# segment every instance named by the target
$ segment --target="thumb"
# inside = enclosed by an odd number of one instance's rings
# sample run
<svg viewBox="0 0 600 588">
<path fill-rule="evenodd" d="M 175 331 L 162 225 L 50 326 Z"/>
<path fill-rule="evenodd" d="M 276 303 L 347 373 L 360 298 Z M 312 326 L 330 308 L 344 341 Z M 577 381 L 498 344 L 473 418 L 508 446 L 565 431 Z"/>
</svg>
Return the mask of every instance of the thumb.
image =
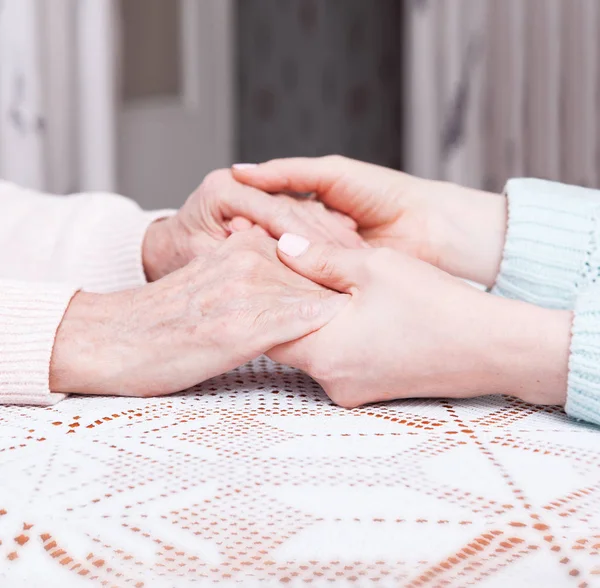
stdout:
<svg viewBox="0 0 600 588">
<path fill-rule="evenodd" d="M 357 279 L 365 250 L 356 250 L 348 249 L 329 244 L 311 244 L 306 238 L 290 233 L 284 233 L 278 242 L 278 254 L 281 261 L 294 271 L 316 283 L 340 292 L 349 293 L 357 286 Z"/>
</svg>

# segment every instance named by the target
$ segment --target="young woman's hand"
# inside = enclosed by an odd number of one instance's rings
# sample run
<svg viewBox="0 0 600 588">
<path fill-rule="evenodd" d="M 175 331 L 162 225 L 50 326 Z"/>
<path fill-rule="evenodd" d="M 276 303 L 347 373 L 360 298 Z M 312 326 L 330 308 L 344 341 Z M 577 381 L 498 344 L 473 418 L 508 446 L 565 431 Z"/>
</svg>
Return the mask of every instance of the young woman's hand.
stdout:
<svg viewBox="0 0 600 588">
<path fill-rule="evenodd" d="M 275 348 L 268 353 L 275 360 L 304 370 L 321 384 L 333 401 L 345 407 L 353 407 L 367 403 L 409 397 L 467 397 L 486 394 L 512 394 L 530 402 L 560 404 L 565 402 L 571 319 L 571 313 L 548 310 L 487 294 L 429 264 L 390 249 L 350 250 L 323 245 L 311 245 L 301 237 L 284 235 L 279 242 L 279 255 L 283 262 L 302 275 L 325 286 L 351 295 L 351 302 L 326 326 L 302 339 Z"/>
<path fill-rule="evenodd" d="M 274 160 L 257 166 L 234 166 L 233 175 L 238 181 L 271 193 L 286 190 L 316 193 L 318 198 L 331 209 L 346 214 L 357 222 L 360 234 L 370 245 L 391 247 L 433 264 L 451 274 L 492 286 L 498 273 L 504 244 L 507 220 L 506 204 L 504 196 L 469 189 L 445 183 L 425 180 L 396 171 L 338 156 L 330 156 L 316 159 L 304 158 Z"/>
<path fill-rule="evenodd" d="M 356 223 L 347 216 L 329 211 L 320 203 L 286 196 L 274 197 L 259 190 L 236 182 L 230 170 L 218 170 L 208 175 L 199 187 L 174 216 L 154 223 L 148 228 L 143 247 L 144 266 L 149 280 L 153 281 L 189 263 L 192 259 L 216 246 L 233 232 L 246 230 L 256 225 L 275 238 L 279 238 L 285 231 L 300 232 L 313 240 L 337 243 L 346 247 L 362 247 L 363 241 L 356 232 Z"/>
<path fill-rule="evenodd" d="M 80 293 L 74 297 L 58 330 L 51 363 L 50 386 L 54 392 L 140 396 L 155 396 L 179 391 L 234 368 L 260 355 L 272 347 L 304 336 L 322 327 L 348 303 L 348 296 L 333 292 L 293 272 L 277 259 L 276 242 L 254 229 L 233 236 L 213 251 L 197 258 L 185 267 L 158 281 L 135 290 L 103 295 Z"/>
</svg>

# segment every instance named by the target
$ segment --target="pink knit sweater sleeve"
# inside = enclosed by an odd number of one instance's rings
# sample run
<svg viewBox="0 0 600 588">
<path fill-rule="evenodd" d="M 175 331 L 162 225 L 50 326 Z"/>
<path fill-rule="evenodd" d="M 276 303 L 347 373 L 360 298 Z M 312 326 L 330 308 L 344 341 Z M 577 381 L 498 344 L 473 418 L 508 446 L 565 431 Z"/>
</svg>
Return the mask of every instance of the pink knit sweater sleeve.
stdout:
<svg viewBox="0 0 600 588">
<path fill-rule="evenodd" d="M 53 196 L 24 189 L 6 182 L 0 182 L 0 404 L 24 404 L 51 405 L 65 397 L 49 391 L 49 367 L 55 335 L 72 296 L 79 290 L 102 293 L 135 287 L 146 283 L 142 260 L 142 244 L 147 227 L 155 220 L 170 215 L 171 211 L 144 212 L 131 200 L 112 194 L 81 194 L 68 197 Z"/>
</svg>

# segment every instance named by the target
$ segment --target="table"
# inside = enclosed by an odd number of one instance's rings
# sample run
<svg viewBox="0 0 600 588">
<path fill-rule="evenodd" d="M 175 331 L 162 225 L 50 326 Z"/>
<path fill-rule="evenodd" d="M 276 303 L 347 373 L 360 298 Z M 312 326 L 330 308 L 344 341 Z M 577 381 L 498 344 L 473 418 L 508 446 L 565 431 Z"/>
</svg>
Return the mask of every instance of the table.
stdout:
<svg viewBox="0 0 600 588">
<path fill-rule="evenodd" d="M 347 410 L 335 407 L 309 377 L 262 358 L 183 394 L 155 399 L 71 397 L 52 408 L 0 407 L 0 584 L 3 588 L 49 586 L 72 587 L 303 586 L 371 586 L 600 587 L 600 429 L 569 420 L 559 409 L 528 406 L 514 399 L 491 397 L 463 401 L 411 400 Z"/>
</svg>

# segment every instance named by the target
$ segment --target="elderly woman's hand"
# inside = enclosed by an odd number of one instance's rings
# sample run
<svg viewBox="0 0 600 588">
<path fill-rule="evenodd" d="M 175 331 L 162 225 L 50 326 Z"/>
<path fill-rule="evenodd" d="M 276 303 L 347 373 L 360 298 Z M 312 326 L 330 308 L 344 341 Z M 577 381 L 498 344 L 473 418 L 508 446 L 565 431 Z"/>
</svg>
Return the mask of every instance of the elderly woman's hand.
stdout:
<svg viewBox="0 0 600 588">
<path fill-rule="evenodd" d="M 274 197 L 259 190 L 234 181 L 230 170 L 218 170 L 208 175 L 175 216 L 153 223 L 149 228 L 145 238 L 143 252 L 145 271 L 151 282 L 187 264 L 195 257 L 216 246 L 233 232 L 250 228 L 254 223 L 272 236 L 278 239 L 285 231 L 301 233 L 315 241 L 333 242 L 348 247 L 361 247 L 363 242 L 356 232 L 356 223 L 347 216 L 328 210 L 319 202 L 285 196 Z"/>
<path fill-rule="evenodd" d="M 396 171 L 338 156 L 329 156 L 315 159 L 305 158 L 275 160 L 256 166 L 233 167 L 234 177 L 241 182 L 271 192 L 286 190 L 313 192 L 330 208 L 349 215 L 358 223 L 359 233 L 373 246 L 387 246 L 426 261 L 454 275 L 492 286 L 498 273 L 506 232 L 506 201 L 502 196 L 441 182 L 428 181 Z"/>
<path fill-rule="evenodd" d="M 304 370 L 317 380 L 334 402 L 346 407 L 399 398 L 432 396 L 461 397 L 501 393 L 512 394 L 530 402 L 560 405 L 565 400 L 571 317 L 569 312 L 548 310 L 487 294 L 422 261 L 390 249 L 346 250 L 331 246 L 311 245 L 299 236 L 283 235 L 279 245 L 279 257 L 296 272 L 330 288 L 351 294 L 352 300 L 334 319 L 320 330 L 302 339 L 273 349 L 269 354 L 275 360 Z"/>
<path fill-rule="evenodd" d="M 80 293 L 74 297 L 58 330 L 50 369 L 50 388 L 56 392 L 150 396 L 176 392 L 234 368 L 260 355 L 272 347 L 304 336 L 322 327 L 348 303 L 348 296 L 333 292 L 291 271 L 276 258 L 276 242 L 254 229 L 231 237 L 218 248 L 197 258 L 185 267 L 154 283 L 135 290 L 103 295 Z"/>
</svg>

